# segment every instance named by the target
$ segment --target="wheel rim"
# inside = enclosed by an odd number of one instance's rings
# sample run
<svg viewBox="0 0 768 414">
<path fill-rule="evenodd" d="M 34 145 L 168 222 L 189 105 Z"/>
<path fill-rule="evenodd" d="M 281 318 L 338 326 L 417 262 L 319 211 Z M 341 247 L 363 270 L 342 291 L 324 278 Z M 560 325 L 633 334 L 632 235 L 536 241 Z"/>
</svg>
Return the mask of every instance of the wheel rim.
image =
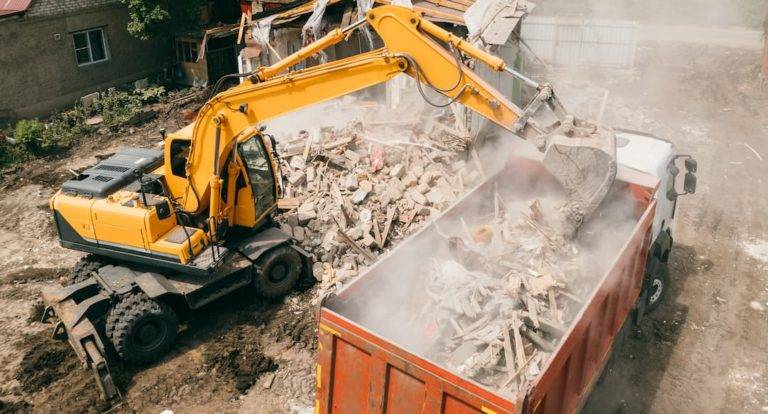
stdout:
<svg viewBox="0 0 768 414">
<path fill-rule="evenodd" d="M 653 279 L 651 294 L 649 298 L 649 303 L 653 304 L 654 303 L 658 301 L 661 296 L 661 294 L 663 290 L 663 284 L 661 280 L 659 279 Z"/>
<path fill-rule="evenodd" d="M 146 320 L 137 325 L 132 336 L 132 341 L 135 347 L 143 351 L 149 351 L 154 349 L 163 343 L 167 334 L 167 328 L 164 323 L 158 319 L 152 318 L 153 319 Z"/>
<path fill-rule="evenodd" d="M 273 283 L 279 283 L 286 279 L 288 275 L 288 271 L 289 269 L 287 264 L 283 262 L 279 262 L 273 266 L 268 275 L 269 281 Z"/>
</svg>

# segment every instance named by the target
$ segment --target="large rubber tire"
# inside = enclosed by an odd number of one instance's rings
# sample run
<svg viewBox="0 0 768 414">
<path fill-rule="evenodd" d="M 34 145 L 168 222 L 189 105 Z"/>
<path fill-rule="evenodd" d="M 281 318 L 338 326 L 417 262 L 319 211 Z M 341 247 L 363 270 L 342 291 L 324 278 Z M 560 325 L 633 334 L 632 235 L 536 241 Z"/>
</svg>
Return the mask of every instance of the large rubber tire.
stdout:
<svg viewBox="0 0 768 414">
<path fill-rule="evenodd" d="M 89 254 L 78 261 L 72 269 L 68 277 L 68 284 L 75 284 L 86 280 L 101 267 L 107 264 L 106 259 L 96 255 Z"/>
<path fill-rule="evenodd" d="M 663 262 L 659 262 L 653 275 L 651 275 L 651 279 L 649 284 L 645 308 L 645 313 L 647 314 L 657 309 L 664 300 L 670 287 L 670 281 L 669 272 L 667 264 Z"/>
<path fill-rule="evenodd" d="M 296 285 L 302 270 L 302 260 L 300 254 L 295 250 L 288 246 L 281 246 L 266 253 L 258 259 L 257 265 L 260 270 L 253 278 L 253 285 L 256 291 L 262 296 L 268 298 L 276 298 L 284 296 L 290 292 Z"/>
<path fill-rule="evenodd" d="M 156 360 L 168 351 L 175 339 L 178 327 L 178 316 L 167 304 L 153 300 L 142 293 L 132 293 L 120 299 L 116 305 L 109 312 L 106 322 L 106 332 L 116 351 L 123 360 L 129 363 L 144 364 Z"/>
</svg>

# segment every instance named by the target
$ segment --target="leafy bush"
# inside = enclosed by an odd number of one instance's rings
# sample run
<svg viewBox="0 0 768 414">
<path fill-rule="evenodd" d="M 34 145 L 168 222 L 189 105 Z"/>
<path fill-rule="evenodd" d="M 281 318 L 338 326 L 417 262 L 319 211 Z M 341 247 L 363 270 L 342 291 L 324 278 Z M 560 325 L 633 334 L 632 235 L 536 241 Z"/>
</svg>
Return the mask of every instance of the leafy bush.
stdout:
<svg viewBox="0 0 768 414">
<path fill-rule="evenodd" d="M 67 148 L 79 138 L 91 132 L 91 127 L 85 124 L 86 115 L 85 110 L 81 107 L 76 107 L 69 111 L 63 112 L 53 117 L 46 127 L 43 137 L 43 149 L 47 152 L 60 148 Z"/>
<path fill-rule="evenodd" d="M 16 124 L 13 135 L 15 143 L 23 148 L 30 153 L 35 154 L 40 154 L 42 150 L 43 134 L 45 130 L 45 125 L 37 119 L 33 119 L 29 120 L 21 120 Z"/>
<path fill-rule="evenodd" d="M 119 91 L 113 88 L 111 88 L 101 95 L 101 96 L 95 103 L 95 108 L 100 113 L 103 118 L 104 125 L 109 127 L 119 125 L 125 123 L 139 111 L 141 110 L 142 105 L 141 96 L 128 92 Z"/>
<path fill-rule="evenodd" d="M 160 102 L 166 95 L 166 91 L 165 87 L 161 86 L 154 86 L 138 90 L 135 92 L 139 97 L 142 103 L 146 104 L 150 104 Z"/>
<path fill-rule="evenodd" d="M 91 128 L 85 124 L 85 112 L 80 106 L 76 108 L 53 116 L 47 124 L 36 119 L 22 120 L 17 123 L 12 133 L 7 134 L 13 137 L 10 141 L 3 137 L 0 146 L 0 162 L 5 163 L 16 161 L 29 155 L 39 156 L 52 153 L 69 146 L 82 136 L 90 132 Z"/>
<path fill-rule="evenodd" d="M 19 160 L 24 157 L 24 152 L 22 148 L 18 145 L 14 144 L 10 138 L 9 140 L 10 135 L 5 131 L 0 130 L 0 166 L 14 162 Z"/>
</svg>

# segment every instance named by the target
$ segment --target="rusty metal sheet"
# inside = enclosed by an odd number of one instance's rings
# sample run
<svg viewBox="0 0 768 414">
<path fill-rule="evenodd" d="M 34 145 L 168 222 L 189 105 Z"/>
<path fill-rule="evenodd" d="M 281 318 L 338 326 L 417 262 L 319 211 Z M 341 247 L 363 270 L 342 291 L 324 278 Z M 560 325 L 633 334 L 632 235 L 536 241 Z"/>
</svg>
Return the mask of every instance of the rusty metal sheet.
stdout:
<svg viewBox="0 0 768 414">
<path fill-rule="evenodd" d="M 22 13 L 28 10 L 28 9 L 31 4 L 31 0 L 0 0 L 0 16 L 8 16 Z"/>
</svg>

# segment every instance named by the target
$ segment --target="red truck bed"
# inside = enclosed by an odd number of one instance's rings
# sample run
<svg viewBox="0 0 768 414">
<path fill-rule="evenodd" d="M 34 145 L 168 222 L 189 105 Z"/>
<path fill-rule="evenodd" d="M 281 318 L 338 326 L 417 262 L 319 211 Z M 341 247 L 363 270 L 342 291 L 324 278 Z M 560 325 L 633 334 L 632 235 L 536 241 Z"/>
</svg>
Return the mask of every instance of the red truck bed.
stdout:
<svg viewBox="0 0 768 414">
<path fill-rule="evenodd" d="M 398 276 L 404 260 L 418 260 L 429 254 L 430 233 L 474 207 L 478 198 L 488 197 L 495 186 L 522 185 L 535 176 L 547 180 L 539 163 L 517 159 L 504 170 L 474 189 L 429 225 L 410 237 L 374 265 L 358 279 L 322 305 L 319 313 L 316 413 L 556 413 L 577 411 L 584 403 L 610 355 L 615 338 L 639 297 L 642 284 L 655 206 L 656 180 L 645 175 L 622 170 L 613 191 L 629 193 L 634 201 L 636 224 L 612 264 L 608 263 L 604 274 L 537 377 L 514 395 L 503 395 L 421 356 L 412 344 L 396 343 L 369 326 L 354 321 L 346 311 L 345 303 L 370 297 L 381 280 Z M 397 316 L 398 303 L 391 303 L 392 314 Z"/>
</svg>

